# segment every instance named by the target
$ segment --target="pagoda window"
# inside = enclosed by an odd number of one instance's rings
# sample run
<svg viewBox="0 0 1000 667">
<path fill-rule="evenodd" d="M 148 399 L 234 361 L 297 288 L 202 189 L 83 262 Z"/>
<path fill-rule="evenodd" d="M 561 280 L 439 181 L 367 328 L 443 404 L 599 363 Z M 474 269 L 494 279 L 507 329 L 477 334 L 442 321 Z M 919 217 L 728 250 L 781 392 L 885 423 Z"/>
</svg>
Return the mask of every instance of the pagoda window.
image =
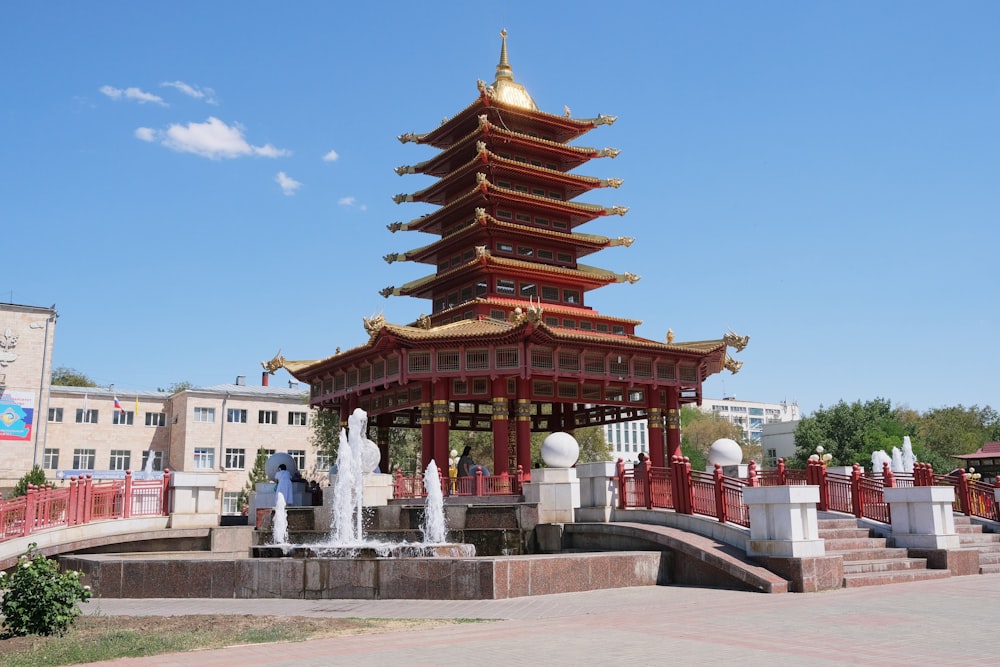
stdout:
<svg viewBox="0 0 1000 667">
<path fill-rule="evenodd" d="M 559 290 L 557 287 L 549 286 L 542 286 L 541 291 L 541 295 L 542 299 L 550 301 L 559 301 Z"/>
<path fill-rule="evenodd" d="M 372 370 L 370 365 L 365 365 L 360 368 L 360 383 L 363 384 L 369 383 L 371 380 L 371 370 Z"/>
<path fill-rule="evenodd" d="M 520 365 L 520 361 L 519 348 L 515 347 L 506 347 L 495 349 L 495 368 L 498 370 L 512 370 L 519 369 Z"/>
<path fill-rule="evenodd" d="M 560 229 L 564 230 L 568 229 L 568 224 L 563 221 L 558 221 L 554 220 L 552 223 L 552 227 L 556 229 Z"/>
<path fill-rule="evenodd" d="M 646 378 L 652 378 L 652 360 L 648 358 L 640 358 L 633 360 L 633 375 L 637 377 Z"/>
<path fill-rule="evenodd" d="M 355 369 L 350 369 L 347 374 L 347 386 L 349 389 L 358 386 L 358 371 Z"/>
<path fill-rule="evenodd" d="M 467 320 L 473 319 L 475 316 L 474 312 L 470 310 L 465 312 L 463 318 Z"/>
<path fill-rule="evenodd" d="M 497 279 L 496 290 L 498 294 L 511 295 L 515 294 L 515 285 L 514 281 L 505 279 Z"/>
<path fill-rule="evenodd" d="M 523 193 L 528 193 L 528 189 L 527 186 L 522 185 L 518 184 L 515 184 L 514 189 L 515 191 Z"/>
<path fill-rule="evenodd" d="M 515 396 L 517 391 L 517 380 L 513 378 L 509 378 L 507 381 L 507 396 Z"/>
<path fill-rule="evenodd" d="M 529 223 L 533 220 L 530 215 L 522 214 L 518 213 L 515 217 L 517 221 L 522 222 Z"/>
<path fill-rule="evenodd" d="M 537 254 L 538 258 L 551 261 L 554 259 L 554 253 L 550 250 L 538 249 Z"/>
<path fill-rule="evenodd" d="M 514 248 L 512 244 L 499 242 L 496 245 L 497 251 L 510 254 L 513 254 Z"/>
<path fill-rule="evenodd" d="M 486 281 L 481 281 L 476 284 L 475 289 L 475 294 L 477 297 L 487 294 L 488 289 Z"/>
<path fill-rule="evenodd" d="M 563 299 L 566 303 L 575 304 L 580 303 L 580 292 L 577 290 L 563 289 Z"/>
<path fill-rule="evenodd" d="M 496 218 L 507 219 L 512 219 L 513 215 L 512 212 L 504 210 L 496 210 Z"/>
<path fill-rule="evenodd" d="M 496 154 L 500 156 L 507 159 L 511 159 L 511 154 L 503 152 L 500 152 Z"/>
<path fill-rule="evenodd" d="M 474 251 L 470 249 L 470 250 L 465 251 L 462 255 L 462 260 L 465 261 L 469 261 L 473 259 L 474 257 Z"/>
<path fill-rule="evenodd" d="M 574 258 L 572 254 L 566 253 L 558 253 L 557 258 L 559 262 L 564 263 L 570 264 L 574 263 Z"/>
<path fill-rule="evenodd" d="M 574 399 L 578 397 L 578 386 L 574 383 L 558 383 L 558 398 L 567 398 Z"/>
<path fill-rule="evenodd" d="M 310 392 L 311 398 L 315 398 L 320 395 L 321 389 L 321 382 L 315 382 L 310 387 Z"/>
<path fill-rule="evenodd" d="M 475 349 L 473 350 L 466 350 L 466 362 L 465 369 L 469 371 L 489 370 L 489 349 Z"/>
<path fill-rule="evenodd" d="M 575 352 L 559 352 L 558 359 L 559 370 L 566 371 L 578 372 L 580 368 L 580 364 L 579 355 Z"/>
<path fill-rule="evenodd" d="M 596 331 L 603 333 L 609 333 L 609 325 L 605 323 L 600 323 L 600 322 L 595 325 Z"/>
<path fill-rule="evenodd" d="M 458 255 L 455 256 L 450 259 L 450 266 L 453 267 L 459 265 L 461 261 L 461 257 Z"/>
<path fill-rule="evenodd" d="M 562 327 L 570 329 L 576 329 L 576 321 L 572 319 L 562 319 Z"/>
<path fill-rule="evenodd" d="M 447 261 L 445 261 L 438 264 L 438 272 L 442 272 L 446 271 L 449 267 L 449 265 Z"/>
<path fill-rule="evenodd" d="M 623 391 L 621 387 L 615 387 L 611 386 L 606 389 L 605 394 L 605 400 L 612 402 L 624 402 L 624 395 Z"/>
<path fill-rule="evenodd" d="M 550 198 L 557 200 L 563 200 L 563 196 L 562 193 L 556 192 L 550 192 L 549 194 Z"/>
<path fill-rule="evenodd" d="M 510 182 L 502 181 L 497 181 L 497 186 L 509 189 L 511 188 L 511 184 Z"/>
<path fill-rule="evenodd" d="M 694 364 L 682 364 L 680 366 L 680 380 L 684 382 L 697 382 L 698 380 L 697 366 Z"/>
<path fill-rule="evenodd" d="M 625 335 L 625 329 L 623 325 L 614 325 L 612 328 L 612 333 L 615 335 Z"/>
<path fill-rule="evenodd" d="M 409 394 L 409 402 L 415 403 L 421 401 L 421 389 L 419 386 L 410 389 Z M 404 397 L 406 396 L 406 392 L 401 392 Z"/>
<path fill-rule="evenodd" d="M 532 369 L 541 370 L 554 370 L 554 365 L 553 352 L 551 349 L 539 348 L 535 348 L 531 350 L 531 365 Z"/>
<path fill-rule="evenodd" d="M 344 390 L 346 387 L 346 376 L 343 372 L 334 377 L 335 379 L 335 391 L 339 392 Z"/>
<path fill-rule="evenodd" d="M 551 317 L 547 316 L 545 319 L 545 324 L 549 326 L 555 326 L 555 327 L 559 326 L 559 318 L 555 317 Z"/>
<path fill-rule="evenodd" d="M 385 375 L 385 361 L 376 361 L 373 365 L 373 379 L 382 379 Z"/>
<path fill-rule="evenodd" d="M 474 378 L 472 382 L 472 395 L 487 395 L 489 390 L 489 383 L 487 379 L 483 378 Z"/>
<path fill-rule="evenodd" d="M 329 394 L 333 392 L 334 388 L 334 382 L 333 378 L 328 378 L 323 381 L 323 394 Z"/>
<path fill-rule="evenodd" d="M 535 380 L 532 384 L 532 393 L 538 397 L 552 397 L 554 394 L 554 387 L 552 382 Z"/>
<path fill-rule="evenodd" d="M 518 246 L 517 251 L 517 255 L 524 257 L 532 257 L 534 254 L 534 249 L 530 247 L 522 246 Z"/>
<path fill-rule="evenodd" d="M 544 166 L 549 169 L 556 171 L 560 168 L 555 164 L 548 163 Z"/>
<path fill-rule="evenodd" d="M 606 373 L 605 360 L 603 356 L 599 354 L 585 354 L 584 361 L 584 369 L 586 374 L 603 375 Z"/>
<path fill-rule="evenodd" d="M 539 196 L 545 196 L 545 190 L 543 189 L 537 188 L 533 188 L 532 190 L 532 194 Z M 539 162 L 537 166 L 541 166 Z"/>
<path fill-rule="evenodd" d="M 462 302 L 464 302 L 473 299 L 473 288 L 470 286 L 462 288 L 461 293 L 461 298 Z"/>
<path fill-rule="evenodd" d="M 588 331 L 592 330 L 593 326 L 593 323 L 589 321 L 580 321 L 579 325 L 581 330 L 585 330 Z"/>
<path fill-rule="evenodd" d="M 520 283 L 520 293 L 522 297 L 532 297 L 537 296 L 537 288 L 536 284 L 532 283 Z"/>
<path fill-rule="evenodd" d="M 448 294 L 447 299 L 449 308 L 456 306 L 458 303 L 458 292 Z"/>
<path fill-rule="evenodd" d="M 411 352 L 408 356 L 408 369 L 410 374 L 418 374 L 429 373 L 431 369 L 431 355 L 429 351 L 421 351 L 417 352 Z"/>
<path fill-rule="evenodd" d="M 582 399 L 585 401 L 596 402 L 601 400 L 602 392 L 601 385 L 589 384 L 584 384 L 582 390 Z"/>
<path fill-rule="evenodd" d="M 541 161 L 532 159 L 531 161 L 530 159 L 530 164 L 534 166 L 541 167 L 542 165 Z"/>
<path fill-rule="evenodd" d="M 506 320 L 506 312 L 502 310 L 494 309 L 490 309 L 490 318 L 497 320 L 502 320 L 500 321 Z"/>
<path fill-rule="evenodd" d="M 446 303 L 444 299 L 436 299 L 434 302 L 434 312 L 439 312 L 445 310 L 445 303 Z"/>
<path fill-rule="evenodd" d="M 468 382 L 464 380 L 454 380 L 452 383 L 452 396 L 458 396 L 467 395 L 469 392 Z"/>
<path fill-rule="evenodd" d="M 628 397 L 629 402 L 638 403 L 645 403 L 645 392 L 642 390 L 630 390 Z M 634 424 L 632 428 L 635 428 Z"/>
<path fill-rule="evenodd" d="M 549 226 L 549 219 L 545 218 L 536 217 L 534 221 L 536 225 L 541 226 Z"/>
<path fill-rule="evenodd" d="M 388 360 L 387 376 L 391 376 L 398 375 L 399 371 L 399 356 L 393 354 Z"/>
</svg>

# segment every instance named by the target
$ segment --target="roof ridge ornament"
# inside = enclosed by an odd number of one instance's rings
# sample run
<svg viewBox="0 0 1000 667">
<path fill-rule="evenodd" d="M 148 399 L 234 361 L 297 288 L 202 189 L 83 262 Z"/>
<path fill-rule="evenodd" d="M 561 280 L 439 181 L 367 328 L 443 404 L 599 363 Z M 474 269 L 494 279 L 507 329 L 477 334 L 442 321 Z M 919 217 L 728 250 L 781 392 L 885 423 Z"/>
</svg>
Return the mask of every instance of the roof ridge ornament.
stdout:
<svg viewBox="0 0 1000 667">
<path fill-rule="evenodd" d="M 730 327 L 723 337 L 723 341 L 726 345 L 734 348 L 738 352 L 742 352 L 748 344 L 750 336 L 740 336 Z"/>
<path fill-rule="evenodd" d="M 607 147 L 606 148 L 599 150 L 596 155 L 598 157 L 608 157 L 612 159 L 616 158 L 622 152 L 618 149 Z"/>
<path fill-rule="evenodd" d="M 400 221 L 397 221 L 386 225 L 386 228 L 392 233 L 394 233 L 401 230 L 404 231 L 408 230 L 408 224 Z"/>
<path fill-rule="evenodd" d="M 401 165 L 394 168 L 395 173 L 401 176 L 405 174 L 413 174 L 417 172 L 414 166 L 405 165 Z"/>
<path fill-rule="evenodd" d="M 514 81 L 512 70 L 508 60 L 507 47 L 506 41 L 507 35 L 505 27 L 500 33 L 502 41 L 500 57 L 500 61 L 497 66 L 496 73 L 496 79 Z"/>
<path fill-rule="evenodd" d="M 612 206 L 610 207 L 605 207 L 604 209 L 605 215 L 616 215 L 623 216 L 629 211 L 629 207 L 621 206 Z"/>
</svg>

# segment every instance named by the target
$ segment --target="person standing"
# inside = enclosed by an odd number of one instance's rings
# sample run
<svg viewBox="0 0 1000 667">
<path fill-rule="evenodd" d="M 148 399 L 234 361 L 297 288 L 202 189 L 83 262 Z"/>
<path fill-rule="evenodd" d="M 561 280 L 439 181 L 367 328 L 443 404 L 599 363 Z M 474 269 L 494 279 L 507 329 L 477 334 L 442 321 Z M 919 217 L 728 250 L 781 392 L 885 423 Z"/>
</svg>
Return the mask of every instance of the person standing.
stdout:
<svg viewBox="0 0 1000 667">
<path fill-rule="evenodd" d="M 286 506 L 292 504 L 293 489 L 291 475 L 288 471 L 285 464 L 280 464 L 278 470 L 275 475 L 274 480 L 276 483 L 276 491 L 283 496 Z"/>
<path fill-rule="evenodd" d="M 457 464 L 457 471 L 458 477 L 468 477 L 473 475 L 471 468 L 475 465 L 471 455 L 471 446 L 466 446 Z"/>
</svg>

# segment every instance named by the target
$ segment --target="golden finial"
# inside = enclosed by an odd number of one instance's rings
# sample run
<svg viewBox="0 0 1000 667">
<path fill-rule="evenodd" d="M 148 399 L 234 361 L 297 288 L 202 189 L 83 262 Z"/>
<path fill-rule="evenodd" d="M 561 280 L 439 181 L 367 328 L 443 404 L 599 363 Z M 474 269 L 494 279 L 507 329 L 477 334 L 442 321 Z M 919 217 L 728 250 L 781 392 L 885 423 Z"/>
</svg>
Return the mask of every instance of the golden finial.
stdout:
<svg viewBox="0 0 1000 667">
<path fill-rule="evenodd" d="M 667 334 L 666 336 L 666 340 L 668 344 L 672 344 L 674 341 L 675 335 L 672 329 L 668 328 Z"/>
<path fill-rule="evenodd" d="M 496 75 L 496 79 L 500 80 L 504 79 L 513 81 L 512 69 L 508 61 L 507 48 L 506 41 L 507 33 L 506 29 L 503 29 L 500 34 L 502 38 L 502 44 L 501 48 L 500 61 L 497 66 Z"/>
</svg>

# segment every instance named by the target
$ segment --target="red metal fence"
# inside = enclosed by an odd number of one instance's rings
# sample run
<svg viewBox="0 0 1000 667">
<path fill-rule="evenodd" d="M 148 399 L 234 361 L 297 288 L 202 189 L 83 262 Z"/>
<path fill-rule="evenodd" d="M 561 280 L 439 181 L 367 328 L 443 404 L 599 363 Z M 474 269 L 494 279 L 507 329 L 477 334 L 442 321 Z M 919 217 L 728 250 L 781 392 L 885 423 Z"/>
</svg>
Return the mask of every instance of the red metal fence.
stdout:
<svg viewBox="0 0 1000 667">
<path fill-rule="evenodd" d="M 162 480 L 134 480 L 130 471 L 126 471 L 124 480 L 93 481 L 90 475 L 70 478 L 68 486 L 58 488 L 53 485 L 29 486 L 26 496 L 0 501 L 0 541 L 26 536 L 41 530 L 84 524 L 92 521 L 145 516 L 162 516 L 169 513 L 167 488 L 170 473 L 167 469 Z"/>
<path fill-rule="evenodd" d="M 442 494 L 446 496 L 520 496 L 523 483 L 523 468 L 518 466 L 517 474 L 513 476 L 505 473 L 494 475 L 484 475 L 482 470 L 477 468 L 475 476 L 451 478 L 441 477 Z M 424 478 L 418 474 L 408 475 L 397 469 L 394 481 L 394 498 L 421 498 L 425 496 Z"/>
<path fill-rule="evenodd" d="M 955 488 L 955 512 L 1000 521 L 1000 508 L 995 498 L 995 488 L 979 481 L 962 469 L 946 476 L 935 475 L 928 464 L 916 463 L 913 473 L 893 473 L 885 463 L 881 476 L 866 476 L 857 463 L 848 475 L 830 472 L 822 462 L 810 461 L 805 470 L 787 469 L 782 459 L 774 470 L 758 471 L 754 461 L 749 464 L 747 480 L 723 476 L 721 466 L 716 465 L 713 473 L 692 471 L 688 458 L 674 457 L 668 468 L 652 468 L 648 460 L 629 469 L 619 459 L 617 469 L 619 508 L 664 508 L 687 514 L 698 514 L 749 527 L 748 507 L 742 502 L 743 488 L 747 486 L 813 485 L 819 488 L 820 499 L 816 508 L 822 511 L 836 511 L 885 523 L 891 523 L 889 507 L 884 497 L 884 488 L 938 485 L 949 485 Z"/>
</svg>

